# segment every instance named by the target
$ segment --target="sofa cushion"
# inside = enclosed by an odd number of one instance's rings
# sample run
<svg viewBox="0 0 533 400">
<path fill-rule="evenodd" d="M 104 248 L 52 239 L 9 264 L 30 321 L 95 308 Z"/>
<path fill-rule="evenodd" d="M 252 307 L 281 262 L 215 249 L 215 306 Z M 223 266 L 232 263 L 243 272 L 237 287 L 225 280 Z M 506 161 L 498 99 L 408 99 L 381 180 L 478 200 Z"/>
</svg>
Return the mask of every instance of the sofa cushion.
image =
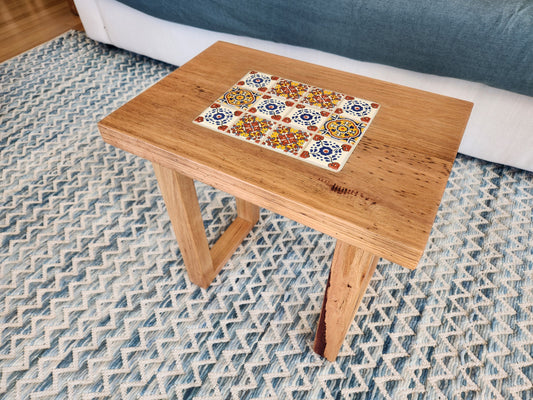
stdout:
<svg viewBox="0 0 533 400">
<path fill-rule="evenodd" d="M 197 0 L 193 1 L 165 0 L 118 0 L 123 3 L 155 17 L 210 30 L 252 37 L 317 49 L 359 60 L 381 63 L 415 71 L 481 82 L 496 87 L 533 96 L 533 0 L 372 0 L 313 0 L 301 1 L 272 0 L 259 2 L 242 0 Z"/>
</svg>

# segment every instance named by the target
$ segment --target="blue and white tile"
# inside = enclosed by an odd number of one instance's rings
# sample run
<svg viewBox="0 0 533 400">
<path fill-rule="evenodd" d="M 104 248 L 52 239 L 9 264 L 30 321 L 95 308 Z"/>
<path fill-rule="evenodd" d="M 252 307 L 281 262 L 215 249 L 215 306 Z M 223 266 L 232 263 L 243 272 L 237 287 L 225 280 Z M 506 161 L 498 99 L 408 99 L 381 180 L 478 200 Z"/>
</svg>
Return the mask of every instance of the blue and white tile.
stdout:
<svg viewBox="0 0 533 400">
<path fill-rule="evenodd" d="M 334 113 L 343 114 L 350 117 L 359 119 L 363 122 L 370 123 L 375 116 L 379 109 L 380 105 L 374 102 L 349 96 L 346 96 L 339 104 Z"/>
<path fill-rule="evenodd" d="M 307 107 L 303 107 L 301 104 L 291 110 L 286 117 L 282 119 L 282 122 L 289 124 L 299 129 L 306 129 L 313 132 L 317 132 L 326 120 L 330 115 L 332 114 L 326 111 L 321 111 L 313 108 Z"/>
<path fill-rule="evenodd" d="M 254 112 L 259 115 L 268 118 L 272 119 L 276 121 L 280 121 L 293 107 L 294 103 L 290 101 L 278 98 L 272 97 L 269 95 L 265 95 L 261 97 L 253 108 L 248 111 L 250 112 Z"/>
<path fill-rule="evenodd" d="M 265 73 L 255 71 L 251 71 L 243 77 L 236 85 L 255 91 L 262 92 L 264 93 L 274 85 L 277 78 Z"/>
<path fill-rule="evenodd" d="M 242 113 L 242 112 L 229 107 L 215 103 L 199 115 L 193 122 L 197 124 L 208 128 L 222 131 L 226 131 L 237 119 Z"/>
<path fill-rule="evenodd" d="M 327 168 L 336 171 L 340 171 L 347 161 L 353 150 L 353 146 L 340 141 L 327 138 L 321 135 L 316 134 L 300 155 L 301 158 L 310 163 L 323 168 Z"/>
</svg>

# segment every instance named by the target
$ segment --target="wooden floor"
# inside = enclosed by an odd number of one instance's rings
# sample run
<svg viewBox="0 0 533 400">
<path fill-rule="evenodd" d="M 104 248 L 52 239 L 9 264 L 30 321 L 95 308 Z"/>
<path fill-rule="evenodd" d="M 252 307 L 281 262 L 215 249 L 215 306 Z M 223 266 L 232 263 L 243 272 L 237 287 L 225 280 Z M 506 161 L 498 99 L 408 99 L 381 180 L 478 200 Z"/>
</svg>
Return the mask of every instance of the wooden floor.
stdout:
<svg viewBox="0 0 533 400">
<path fill-rule="evenodd" d="M 71 29 L 83 30 L 79 17 L 73 14 L 68 0 L 0 0 L 0 62 L 4 61 L 47 41 Z"/>
</svg>

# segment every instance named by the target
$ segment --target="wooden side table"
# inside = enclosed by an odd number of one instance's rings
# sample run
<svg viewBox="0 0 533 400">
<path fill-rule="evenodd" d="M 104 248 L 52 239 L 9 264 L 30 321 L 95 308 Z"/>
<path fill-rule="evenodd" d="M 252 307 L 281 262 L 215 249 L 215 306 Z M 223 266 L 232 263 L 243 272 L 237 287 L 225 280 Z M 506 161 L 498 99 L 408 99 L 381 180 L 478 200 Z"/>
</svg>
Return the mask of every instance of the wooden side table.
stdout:
<svg viewBox="0 0 533 400">
<path fill-rule="evenodd" d="M 471 103 L 314 65 L 222 42 L 218 42 L 100 122 L 99 129 L 106 142 L 151 161 L 153 165 L 190 279 L 201 287 L 207 287 L 258 219 L 261 206 L 336 238 L 337 242 L 315 340 L 315 351 L 330 360 L 335 359 L 380 257 L 384 257 L 407 268 L 415 269 L 423 252 L 472 107 Z M 328 171 L 272 151 L 192 124 L 195 117 L 249 70 L 258 70 L 379 102 L 381 107 L 371 126 L 341 172 Z M 216 244 L 209 249 L 192 180 L 198 180 L 236 196 L 238 216 Z"/>
</svg>

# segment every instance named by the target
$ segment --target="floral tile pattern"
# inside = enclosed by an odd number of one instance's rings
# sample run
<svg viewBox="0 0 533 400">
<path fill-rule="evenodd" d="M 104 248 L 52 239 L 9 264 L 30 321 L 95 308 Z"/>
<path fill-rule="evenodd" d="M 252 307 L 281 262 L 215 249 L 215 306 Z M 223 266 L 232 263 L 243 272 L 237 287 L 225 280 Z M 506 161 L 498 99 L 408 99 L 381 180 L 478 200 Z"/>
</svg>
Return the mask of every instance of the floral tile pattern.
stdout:
<svg viewBox="0 0 533 400">
<path fill-rule="evenodd" d="M 301 157 L 314 164 L 322 167 L 325 163 L 330 169 L 338 170 L 346 161 L 349 155 L 351 154 L 352 146 L 347 144 L 344 144 L 338 141 L 332 140 L 321 135 L 314 135 L 312 143 L 301 153 Z"/>
<path fill-rule="evenodd" d="M 249 89 L 261 92 L 266 92 L 276 81 L 272 76 L 259 72 L 251 71 L 241 79 L 236 85 L 242 86 Z"/>
<path fill-rule="evenodd" d="M 245 110 L 249 108 L 258 100 L 259 95 L 250 90 L 245 88 L 235 87 L 225 93 L 218 101 L 219 102 Z"/>
<path fill-rule="evenodd" d="M 302 102 L 309 105 L 326 109 L 333 109 L 343 98 L 342 94 L 337 93 L 332 91 L 314 87 L 310 89 L 303 99 Z"/>
<path fill-rule="evenodd" d="M 323 125 L 320 131 L 321 134 L 352 144 L 356 144 L 358 142 L 367 126 L 368 125 L 353 118 L 339 115 L 332 115 Z"/>
<path fill-rule="evenodd" d="M 282 120 L 281 122 L 290 123 L 296 126 L 301 129 L 307 129 L 311 131 L 316 131 L 320 125 L 321 126 L 324 121 L 329 115 L 329 113 L 308 107 L 304 107 L 303 105 L 298 105 L 289 113 L 287 117 Z"/>
<path fill-rule="evenodd" d="M 271 134 L 265 140 L 264 144 L 278 150 L 290 153 L 294 155 L 298 155 L 303 147 L 309 141 L 310 134 L 304 131 L 298 130 L 289 126 L 281 125 L 278 124 L 273 130 Z"/>
<path fill-rule="evenodd" d="M 369 122 L 374 117 L 378 110 L 379 106 L 377 103 L 370 102 L 363 100 L 354 98 L 350 96 L 346 96 L 339 106 L 340 106 L 336 111 L 337 113 L 346 114 L 353 117 L 360 118 L 364 122 Z"/>
<path fill-rule="evenodd" d="M 251 140 L 258 143 L 262 140 L 265 134 L 272 128 L 274 124 L 269 121 L 250 114 L 244 114 L 241 118 L 236 121 L 234 125 L 230 128 L 229 133 L 244 139 Z"/>
<path fill-rule="evenodd" d="M 231 108 L 222 106 L 218 103 L 214 103 L 199 116 L 193 121 L 207 127 L 211 129 L 217 129 L 223 131 L 225 131 L 231 123 L 235 120 L 237 116 L 242 114 L 242 112 L 235 110 Z"/>
<path fill-rule="evenodd" d="M 249 112 L 256 112 L 263 117 L 270 118 L 274 120 L 280 121 L 293 105 L 290 101 L 286 101 L 278 98 L 273 98 L 269 95 L 263 95 L 261 99 L 258 102 L 256 107 L 252 108 Z"/>
<path fill-rule="evenodd" d="M 242 139 L 328 170 L 340 172 L 375 117 L 380 107 L 377 103 L 341 93 L 257 71 L 250 71 L 197 117 L 193 122 L 209 129 Z"/>
<path fill-rule="evenodd" d="M 298 100 L 302 98 L 305 94 L 309 88 L 309 86 L 305 84 L 298 82 L 280 78 L 274 77 L 276 81 L 275 86 L 268 92 L 271 94 L 277 96 L 286 98 L 290 100 Z"/>
</svg>

